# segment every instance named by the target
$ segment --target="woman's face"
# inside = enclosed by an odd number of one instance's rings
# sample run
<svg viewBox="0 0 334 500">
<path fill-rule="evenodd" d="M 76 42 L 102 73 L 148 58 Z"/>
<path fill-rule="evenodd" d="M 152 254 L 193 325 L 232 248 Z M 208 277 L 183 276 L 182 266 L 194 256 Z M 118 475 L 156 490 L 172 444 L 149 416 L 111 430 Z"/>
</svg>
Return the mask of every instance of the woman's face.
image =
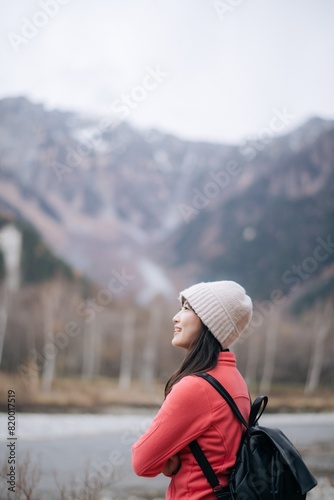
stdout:
<svg viewBox="0 0 334 500">
<path fill-rule="evenodd" d="M 173 319 L 174 325 L 174 336 L 172 340 L 172 345 L 176 347 L 182 347 L 186 349 L 189 349 L 191 345 L 196 339 L 199 335 L 202 329 L 202 323 L 200 319 L 193 310 L 192 310 L 187 301 L 185 301 L 182 306 L 181 310 L 175 315 Z"/>
</svg>

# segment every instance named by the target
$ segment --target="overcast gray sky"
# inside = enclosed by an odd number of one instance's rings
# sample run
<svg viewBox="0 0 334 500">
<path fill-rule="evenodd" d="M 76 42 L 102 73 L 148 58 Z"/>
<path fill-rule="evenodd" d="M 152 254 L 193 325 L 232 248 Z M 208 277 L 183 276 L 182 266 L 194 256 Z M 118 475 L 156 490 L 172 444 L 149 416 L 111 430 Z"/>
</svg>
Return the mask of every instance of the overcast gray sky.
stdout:
<svg viewBox="0 0 334 500">
<path fill-rule="evenodd" d="M 268 126 L 275 110 L 286 110 L 295 116 L 287 128 L 294 128 L 313 115 L 334 119 L 334 29 L 334 0 L 81 0 L 18 0 L 11 2 L 0 0 L 1 10 L 0 24 L 1 34 L 0 55 L 2 66 L 0 86 L 0 97 L 25 95 L 35 102 L 42 102 L 49 108 L 58 108 L 109 116 L 112 105 L 118 114 L 123 104 L 123 115 L 136 126 L 143 128 L 156 127 L 184 138 L 226 142 L 237 142 L 256 135 L 261 128 Z"/>
</svg>

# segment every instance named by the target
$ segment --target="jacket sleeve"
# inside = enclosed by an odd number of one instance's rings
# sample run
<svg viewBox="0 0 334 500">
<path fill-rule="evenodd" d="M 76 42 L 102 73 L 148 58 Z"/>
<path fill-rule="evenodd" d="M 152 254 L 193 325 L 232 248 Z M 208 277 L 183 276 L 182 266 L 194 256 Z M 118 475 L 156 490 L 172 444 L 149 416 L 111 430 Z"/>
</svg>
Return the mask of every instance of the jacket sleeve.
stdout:
<svg viewBox="0 0 334 500">
<path fill-rule="evenodd" d="M 212 414 L 210 402 L 201 380 L 193 376 L 187 376 L 174 385 L 148 430 L 132 447 L 132 463 L 134 471 L 140 476 L 152 477 L 161 473 L 167 459 L 174 455 L 205 431 L 211 425 Z"/>
</svg>

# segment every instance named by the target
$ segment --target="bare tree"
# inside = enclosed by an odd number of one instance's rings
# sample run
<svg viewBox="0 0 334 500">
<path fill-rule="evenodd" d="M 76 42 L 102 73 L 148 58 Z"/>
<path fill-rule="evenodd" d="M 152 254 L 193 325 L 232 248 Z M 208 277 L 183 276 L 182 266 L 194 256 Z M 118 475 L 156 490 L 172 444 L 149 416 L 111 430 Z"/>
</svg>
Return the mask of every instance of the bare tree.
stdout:
<svg viewBox="0 0 334 500">
<path fill-rule="evenodd" d="M 260 347 L 258 331 L 254 331 L 249 342 L 248 340 L 247 351 L 247 359 L 245 371 L 245 379 L 248 384 L 254 383 L 256 379 L 256 376 L 258 365 L 260 353 Z"/>
<path fill-rule="evenodd" d="M 20 267 L 21 253 L 22 235 L 13 224 L 7 224 L 0 232 L 0 247 L 3 252 L 5 267 L 5 277 L 2 301 L 0 299 L 0 366 L 1 364 L 4 342 L 7 328 L 8 316 L 12 298 L 19 288 L 20 280 Z"/>
<path fill-rule="evenodd" d="M 143 355 L 142 378 L 144 385 L 145 390 L 149 392 L 152 391 L 155 377 L 157 347 L 157 343 L 159 334 L 159 330 L 161 321 L 161 313 L 160 304 L 156 298 L 151 305 L 150 310 L 150 314 L 148 324 L 147 335 Z"/>
<path fill-rule="evenodd" d="M 7 329 L 8 315 L 10 301 L 9 296 L 8 289 L 7 291 L 6 286 L 4 286 L 3 289 L 3 293 L 1 298 L 0 299 L 0 365 L 1 365 L 3 350 L 4 343 Z"/>
<path fill-rule="evenodd" d="M 333 306 L 332 302 L 329 298 L 324 305 L 319 302 L 316 304 L 315 313 L 315 317 L 313 330 L 314 336 L 313 334 L 314 343 L 304 391 L 306 395 L 312 393 L 318 388 L 322 368 L 325 349 L 325 342 L 333 320 Z"/>
<path fill-rule="evenodd" d="M 131 385 L 132 374 L 133 366 L 134 350 L 135 332 L 135 310 L 129 308 L 128 312 L 124 315 L 123 319 L 122 340 L 121 357 L 119 379 L 119 389 L 129 389 Z"/>
<path fill-rule="evenodd" d="M 45 285 L 45 292 L 42 296 L 43 310 L 43 323 L 44 341 L 43 356 L 44 360 L 42 374 L 42 391 L 49 391 L 51 388 L 55 373 L 57 350 L 54 341 L 54 332 L 55 314 L 58 309 L 60 300 L 61 287 L 59 279 L 55 279 L 55 280 Z"/>
<path fill-rule="evenodd" d="M 93 377 L 95 369 L 96 349 L 96 343 L 97 319 L 95 318 L 90 323 L 85 323 L 84 327 L 83 338 L 83 355 L 82 374 L 82 378 L 86 380 L 91 380 Z M 87 305 L 90 306 L 90 301 L 87 301 Z"/>
<path fill-rule="evenodd" d="M 268 324 L 266 340 L 265 348 L 264 361 L 264 365 L 263 372 L 260 384 L 260 391 L 266 393 L 270 391 L 274 373 L 276 356 L 276 350 L 278 330 L 281 315 L 279 310 L 276 308 L 270 318 Z"/>
</svg>

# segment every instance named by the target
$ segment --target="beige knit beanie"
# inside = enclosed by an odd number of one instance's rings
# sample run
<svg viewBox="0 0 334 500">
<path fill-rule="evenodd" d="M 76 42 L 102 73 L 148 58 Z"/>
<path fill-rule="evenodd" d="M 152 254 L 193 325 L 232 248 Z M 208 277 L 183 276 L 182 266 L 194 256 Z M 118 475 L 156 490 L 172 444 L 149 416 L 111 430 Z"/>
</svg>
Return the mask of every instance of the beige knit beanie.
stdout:
<svg viewBox="0 0 334 500">
<path fill-rule="evenodd" d="M 220 343 L 223 349 L 228 348 L 232 343 L 238 339 L 243 331 L 249 325 L 252 315 L 252 302 L 242 286 L 233 281 L 217 281 L 196 284 L 180 292 L 180 301 L 183 296 L 188 302 L 191 307 Z"/>
</svg>

